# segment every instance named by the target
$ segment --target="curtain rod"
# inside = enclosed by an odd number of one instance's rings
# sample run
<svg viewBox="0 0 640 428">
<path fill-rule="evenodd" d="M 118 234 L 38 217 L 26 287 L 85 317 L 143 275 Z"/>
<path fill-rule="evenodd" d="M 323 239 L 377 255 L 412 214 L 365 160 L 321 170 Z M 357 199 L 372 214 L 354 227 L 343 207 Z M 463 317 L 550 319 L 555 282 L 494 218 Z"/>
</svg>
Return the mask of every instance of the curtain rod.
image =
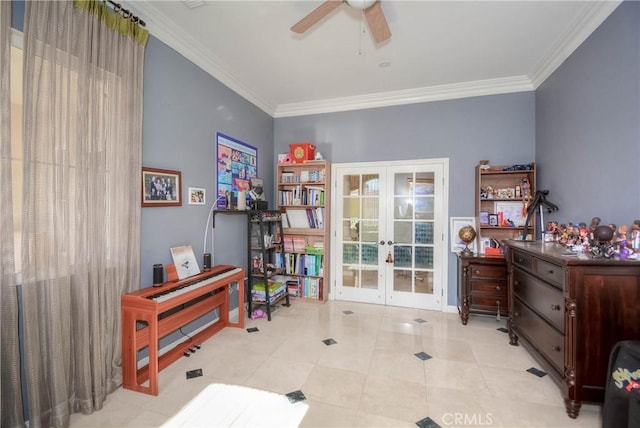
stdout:
<svg viewBox="0 0 640 428">
<path fill-rule="evenodd" d="M 112 5 L 114 12 L 122 15 L 124 19 L 129 19 L 133 22 L 138 24 L 145 28 L 146 24 L 143 20 L 136 16 L 130 11 L 124 8 L 118 3 L 111 0 L 108 0 L 108 3 Z"/>
</svg>

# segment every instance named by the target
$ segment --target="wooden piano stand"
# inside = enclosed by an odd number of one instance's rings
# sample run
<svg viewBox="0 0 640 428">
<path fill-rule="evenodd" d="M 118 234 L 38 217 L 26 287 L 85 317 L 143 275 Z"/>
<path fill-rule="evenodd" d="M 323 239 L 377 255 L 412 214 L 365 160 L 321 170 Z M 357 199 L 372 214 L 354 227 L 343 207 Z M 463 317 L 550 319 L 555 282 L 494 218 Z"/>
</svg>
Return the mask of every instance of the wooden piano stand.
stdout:
<svg viewBox="0 0 640 428">
<path fill-rule="evenodd" d="M 244 269 L 227 265 L 219 265 L 208 271 L 180 281 L 163 283 L 160 287 L 148 287 L 121 296 L 123 387 L 125 388 L 157 396 L 159 391 L 158 384 L 158 373 L 183 355 L 186 350 L 201 343 L 227 326 L 244 328 Z M 173 348 L 162 355 L 158 355 L 158 343 L 159 339 L 215 309 L 218 309 L 218 320 L 214 323 Z M 233 286 L 238 289 L 238 322 L 232 323 L 229 319 L 229 296 Z M 138 369 L 138 352 L 148 346 L 149 364 Z M 147 324 L 139 329 L 139 323 Z"/>
</svg>

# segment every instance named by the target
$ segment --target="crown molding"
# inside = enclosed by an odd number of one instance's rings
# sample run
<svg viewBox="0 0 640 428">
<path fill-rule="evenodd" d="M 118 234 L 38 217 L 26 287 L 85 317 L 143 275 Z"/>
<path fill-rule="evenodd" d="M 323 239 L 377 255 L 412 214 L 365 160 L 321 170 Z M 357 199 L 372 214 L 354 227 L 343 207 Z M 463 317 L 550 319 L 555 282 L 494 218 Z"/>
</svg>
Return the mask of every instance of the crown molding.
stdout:
<svg viewBox="0 0 640 428">
<path fill-rule="evenodd" d="M 345 111 L 419 103 L 465 98 L 480 96 L 530 91 L 535 90 L 527 76 L 515 76 L 505 78 L 449 84 L 398 91 L 370 94 L 361 96 L 337 98 L 279 105 L 274 116 L 276 118 Z"/>
<path fill-rule="evenodd" d="M 275 106 L 271 104 L 234 77 L 233 72 L 224 66 L 224 62 L 197 40 L 175 26 L 166 15 L 162 14 L 153 6 L 152 2 L 128 0 L 121 3 L 134 11 L 136 15 L 144 17 L 146 27 L 152 35 L 170 47 L 235 92 L 273 117 Z"/>
<path fill-rule="evenodd" d="M 600 1 L 586 2 L 585 7 L 582 12 L 571 24 L 563 34 L 557 39 L 547 55 L 535 66 L 533 71 L 529 76 L 535 90 L 589 37 L 604 21 L 622 2 L 618 0 L 611 0 L 609 1 Z"/>
</svg>

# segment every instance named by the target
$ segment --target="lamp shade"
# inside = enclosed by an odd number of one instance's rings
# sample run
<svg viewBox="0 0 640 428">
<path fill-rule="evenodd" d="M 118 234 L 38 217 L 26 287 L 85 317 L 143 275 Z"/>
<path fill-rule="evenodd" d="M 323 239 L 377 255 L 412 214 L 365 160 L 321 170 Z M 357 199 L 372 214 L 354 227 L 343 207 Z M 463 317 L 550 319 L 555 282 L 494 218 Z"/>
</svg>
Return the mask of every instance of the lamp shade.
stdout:
<svg viewBox="0 0 640 428">
<path fill-rule="evenodd" d="M 347 4 L 352 7 L 358 9 L 364 10 L 373 5 L 376 1 L 377 0 L 346 0 Z"/>
</svg>

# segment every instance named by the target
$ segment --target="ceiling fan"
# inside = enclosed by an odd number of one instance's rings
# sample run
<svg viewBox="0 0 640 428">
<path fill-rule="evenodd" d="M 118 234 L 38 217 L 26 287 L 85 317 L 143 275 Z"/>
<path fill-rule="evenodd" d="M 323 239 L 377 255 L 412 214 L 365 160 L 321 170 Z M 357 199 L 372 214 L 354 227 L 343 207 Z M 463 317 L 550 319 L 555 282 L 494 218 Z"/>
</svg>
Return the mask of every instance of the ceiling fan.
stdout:
<svg viewBox="0 0 640 428">
<path fill-rule="evenodd" d="M 327 0 L 291 27 L 292 32 L 303 33 L 342 4 L 345 3 L 354 8 L 363 10 L 371 32 L 376 43 L 380 43 L 390 38 L 391 34 L 390 30 L 380 4 L 380 0 Z"/>
</svg>

